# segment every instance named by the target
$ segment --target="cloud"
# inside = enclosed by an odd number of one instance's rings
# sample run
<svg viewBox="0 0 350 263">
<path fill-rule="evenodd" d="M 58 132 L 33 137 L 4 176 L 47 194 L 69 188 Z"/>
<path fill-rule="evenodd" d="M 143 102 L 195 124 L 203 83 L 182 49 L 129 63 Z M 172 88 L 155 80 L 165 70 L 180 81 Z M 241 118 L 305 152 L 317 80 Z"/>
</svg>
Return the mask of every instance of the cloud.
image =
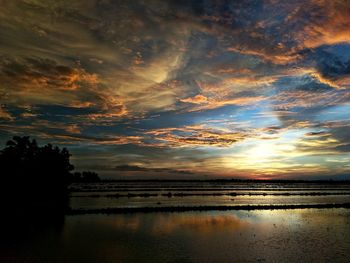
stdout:
<svg viewBox="0 0 350 263">
<path fill-rule="evenodd" d="M 218 1 L 106 1 L 88 0 L 70 1 L 14 0 L 1 2 L 0 17 L 0 121 L 1 135 L 26 134 L 72 147 L 77 154 L 75 162 L 87 166 L 106 161 L 109 168 L 125 164 L 141 172 L 170 173 L 171 169 L 219 175 L 224 167 L 228 167 L 227 176 L 263 175 L 270 178 L 277 174 L 326 173 L 333 169 L 340 174 L 342 167 L 324 161 L 324 155 L 331 155 L 335 158 L 345 157 L 350 139 L 348 135 L 348 121 L 350 77 L 349 1 Z M 278 150 L 279 157 L 270 158 L 270 165 L 250 158 L 253 143 L 262 153 L 266 144 Z M 100 154 L 94 161 L 92 148 Z M 301 156 L 316 159 L 305 161 L 297 158 Z"/>
<path fill-rule="evenodd" d="M 114 168 L 115 171 L 128 172 L 147 172 L 166 173 L 185 174 L 193 174 L 191 171 L 179 170 L 171 168 L 157 168 L 143 167 L 135 165 L 119 165 Z"/>
<path fill-rule="evenodd" d="M 9 120 L 7 121 L 12 121 L 14 119 L 11 115 L 5 108 L 6 107 L 0 106 L 0 119 Z"/>
<path fill-rule="evenodd" d="M 242 140 L 246 137 L 246 134 L 239 132 L 232 132 L 209 128 L 207 128 L 202 125 L 195 125 L 193 126 L 186 126 L 178 128 L 167 128 L 147 131 L 146 134 L 151 135 L 156 141 L 155 145 L 173 147 L 187 147 L 200 146 L 223 147 L 227 147 L 233 144 Z"/>
<path fill-rule="evenodd" d="M 5 58 L 1 61 L 0 70 L 0 78 L 3 83 L 2 89 L 6 91 L 6 99 L 7 103 L 34 104 L 47 103 L 68 104 L 78 97 L 78 90 L 83 87 L 87 90 L 92 89 L 98 84 L 98 80 L 96 74 L 90 74 L 80 68 L 75 68 L 57 64 L 54 60 L 35 58 L 26 58 L 22 60 L 17 60 Z"/>
<path fill-rule="evenodd" d="M 180 101 L 186 103 L 200 104 L 205 103 L 208 101 L 207 97 L 206 97 L 202 95 L 199 94 L 193 97 L 190 97 L 185 99 L 181 99 Z"/>
<path fill-rule="evenodd" d="M 350 144 L 341 144 L 343 145 L 339 145 L 335 147 L 336 150 L 342 152 L 350 152 Z"/>
<path fill-rule="evenodd" d="M 83 85 L 98 85 L 98 79 L 96 74 L 90 74 L 79 67 L 75 68 L 59 65 L 54 60 L 35 58 L 27 58 L 22 61 L 7 59 L 5 57 L 2 61 L 0 71 L 2 80 L 6 83 L 12 82 L 11 84 L 15 87 L 29 90 L 42 89 L 54 89 L 66 91 L 73 91 L 79 89 Z"/>
<path fill-rule="evenodd" d="M 122 145 L 129 144 L 142 145 L 142 136 L 124 135 L 111 135 L 99 136 L 86 134 L 84 131 L 85 127 L 80 125 L 80 127 L 75 124 L 59 123 L 55 123 L 48 121 L 39 120 L 33 122 L 29 124 L 0 124 L 0 129 L 7 132 L 11 133 L 15 130 L 17 135 L 30 135 L 39 139 L 52 141 L 50 142 L 54 143 L 63 144 L 67 144 L 72 145 L 81 143 L 89 145 Z"/>
<path fill-rule="evenodd" d="M 321 9 L 323 17 L 317 21 L 316 18 L 320 13 L 311 14 L 311 18 L 314 22 L 305 26 L 303 30 L 304 37 L 300 36 L 303 41 L 303 46 L 310 48 L 314 48 L 323 45 L 331 45 L 341 43 L 350 43 L 350 34 L 349 27 L 350 19 L 348 13 L 350 6 L 349 1 L 337 0 L 332 2 L 322 1 L 313 1 L 313 3 Z"/>
<path fill-rule="evenodd" d="M 277 64 L 286 64 L 294 62 L 301 58 L 302 57 L 298 54 L 293 54 L 295 53 L 289 54 L 270 54 L 261 50 L 252 50 L 240 47 L 230 47 L 226 50 L 230 51 L 235 52 L 242 54 L 250 55 L 258 57 L 262 59 L 267 62 L 271 62 Z"/>
<path fill-rule="evenodd" d="M 305 136 L 316 137 L 325 137 L 330 135 L 330 134 L 324 131 L 321 131 L 317 132 L 310 132 L 306 134 L 305 135 Z"/>
</svg>

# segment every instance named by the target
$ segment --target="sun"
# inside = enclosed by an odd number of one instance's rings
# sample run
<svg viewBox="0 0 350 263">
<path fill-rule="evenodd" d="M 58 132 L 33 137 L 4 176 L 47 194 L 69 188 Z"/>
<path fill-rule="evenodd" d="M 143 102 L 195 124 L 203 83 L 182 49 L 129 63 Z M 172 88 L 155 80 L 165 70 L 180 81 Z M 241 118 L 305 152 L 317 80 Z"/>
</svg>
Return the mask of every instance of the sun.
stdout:
<svg viewBox="0 0 350 263">
<path fill-rule="evenodd" d="M 246 156 L 248 160 L 248 162 L 253 163 L 262 163 L 270 161 L 273 157 L 277 157 L 278 155 L 277 147 L 273 144 L 269 143 L 261 143 L 247 151 L 247 155 Z"/>
</svg>

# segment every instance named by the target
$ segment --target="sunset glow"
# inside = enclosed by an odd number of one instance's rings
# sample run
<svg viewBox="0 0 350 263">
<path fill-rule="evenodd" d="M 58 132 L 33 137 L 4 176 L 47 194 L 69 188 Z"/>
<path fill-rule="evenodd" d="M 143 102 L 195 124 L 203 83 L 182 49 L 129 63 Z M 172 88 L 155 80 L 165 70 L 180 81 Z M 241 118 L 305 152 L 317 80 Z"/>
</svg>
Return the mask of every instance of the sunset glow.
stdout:
<svg viewBox="0 0 350 263">
<path fill-rule="evenodd" d="M 29 135 L 44 144 L 48 142 L 70 149 L 76 170 L 95 170 L 104 178 L 147 178 L 196 179 L 209 178 L 320 179 L 324 178 L 350 179 L 350 2 L 345 0 L 325 1 L 157 1 L 113 1 L 85 0 L 78 1 L 0 0 L 0 141 L 2 145 L 13 135 Z"/>
</svg>

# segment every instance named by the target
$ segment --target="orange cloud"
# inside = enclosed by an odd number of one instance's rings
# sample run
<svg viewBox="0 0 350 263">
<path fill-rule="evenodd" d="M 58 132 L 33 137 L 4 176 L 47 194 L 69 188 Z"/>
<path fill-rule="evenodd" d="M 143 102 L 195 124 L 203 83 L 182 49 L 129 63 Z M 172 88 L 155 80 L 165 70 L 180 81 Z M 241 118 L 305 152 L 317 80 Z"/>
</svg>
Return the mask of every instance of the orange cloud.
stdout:
<svg viewBox="0 0 350 263">
<path fill-rule="evenodd" d="M 79 67 L 74 68 L 56 64 L 54 61 L 45 59 L 28 59 L 21 61 L 5 60 L 0 67 L 1 67 L 1 79 L 7 83 L 15 83 L 17 87 L 28 90 L 46 89 L 67 90 L 75 90 L 79 88 L 83 85 L 94 85 L 98 84 L 98 76 L 87 72 L 83 69 Z"/>
<path fill-rule="evenodd" d="M 205 103 L 208 101 L 208 98 L 202 95 L 199 94 L 193 97 L 190 97 L 185 99 L 181 99 L 180 101 L 186 103 L 200 104 Z"/>
<path fill-rule="evenodd" d="M 266 99 L 268 99 L 262 96 L 256 96 L 254 97 L 241 97 L 229 99 L 230 98 L 212 98 L 208 99 L 206 103 L 194 107 L 189 110 L 191 111 L 196 111 L 213 109 L 229 105 L 243 106 L 248 105 L 253 105 Z"/>
<path fill-rule="evenodd" d="M 303 46 L 310 48 L 314 48 L 323 45 L 331 45 L 339 43 L 350 43 L 350 15 L 349 17 L 350 9 L 350 5 L 349 1 L 336 0 L 332 1 L 314 1 L 314 4 L 318 5 L 322 8 L 325 13 L 326 17 L 325 21 L 323 20 L 319 23 L 311 23 L 305 26 L 304 30 L 297 34 L 297 39 L 302 42 Z"/>
<path fill-rule="evenodd" d="M 11 120 L 15 119 L 12 116 L 4 107 L 0 106 L 0 119 Z"/>
<path fill-rule="evenodd" d="M 238 48 L 233 46 L 228 48 L 227 47 L 227 51 L 235 52 L 247 55 L 251 55 L 256 56 L 260 58 L 265 61 L 283 65 L 283 64 L 287 64 L 295 61 L 301 58 L 301 56 L 292 52 L 284 52 L 284 54 L 281 50 L 280 54 L 273 54 L 272 51 L 265 51 L 261 49 L 257 50 L 253 49 L 253 47 L 242 48 Z"/>
<path fill-rule="evenodd" d="M 298 90 L 292 91 L 285 91 L 281 92 L 277 95 L 270 98 L 270 99 L 276 110 L 288 110 L 295 107 L 303 107 L 307 108 L 311 107 L 327 105 L 329 106 L 333 105 L 337 105 L 344 101 L 344 94 L 340 94 L 332 91 L 324 92 L 315 94 L 314 92 Z"/>
<path fill-rule="evenodd" d="M 251 74 L 254 72 L 252 70 L 245 68 L 235 69 L 237 68 L 221 68 L 216 71 L 219 74 L 238 74 L 242 75 Z"/>
<path fill-rule="evenodd" d="M 66 131 L 73 134 L 80 134 L 81 132 L 80 127 L 76 124 L 71 124 L 73 125 L 69 125 L 66 127 Z"/>
<path fill-rule="evenodd" d="M 191 146 L 206 146 L 225 147 L 229 146 L 234 143 L 243 140 L 246 136 L 246 134 L 239 132 L 233 132 L 225 131 L 209 128 L 204 127 L 203 125 L 194 125 L 192 126 L 186 126 L 179 128 L 168 128 L 153 130 L 145 132 L 146 135 L 152 135 L 152 138 L 162 142 L 155 145 L 159 146 L 186 147 Z"/>
</svg>

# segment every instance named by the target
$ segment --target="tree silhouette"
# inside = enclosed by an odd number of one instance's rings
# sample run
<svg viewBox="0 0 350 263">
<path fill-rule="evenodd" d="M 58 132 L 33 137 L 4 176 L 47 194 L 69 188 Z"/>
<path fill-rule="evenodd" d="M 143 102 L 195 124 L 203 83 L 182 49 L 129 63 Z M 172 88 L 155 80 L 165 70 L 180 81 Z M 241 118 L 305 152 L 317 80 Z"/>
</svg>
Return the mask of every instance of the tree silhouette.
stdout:
<svg viewBox="0 0 350 263">
<path fill-rule="evenodd" d="M 84 183 L 89 183 L 100 182 L 101 180 L 98 175 L 97 173 L 89 171 L 83 171 L 82 173 L 80 172 L 76 172 L 73 174 L 73 178 L 72 180 L 73 182 Z"/>
<path fill-rule="evenodd" d="M 68 186 L 71 180 L 71 171 L 75 168 L 70 162 L 70 155 L 67 149 L 61 149 L 48 144 L 40 148 L 34 139 L 32 140 L 27 136 L 22 137 L 14 136 L 13 139 L 8 141 L 5 148 L 0 151 L 0 163 L 2 187 L 1 191 L 2 199 L 5 203 L 5 205 L 28 206 L 28 204 L 37 206 L 50 207 L 54 209 L 65 204 L 68 199 Z"/>
</svg>

